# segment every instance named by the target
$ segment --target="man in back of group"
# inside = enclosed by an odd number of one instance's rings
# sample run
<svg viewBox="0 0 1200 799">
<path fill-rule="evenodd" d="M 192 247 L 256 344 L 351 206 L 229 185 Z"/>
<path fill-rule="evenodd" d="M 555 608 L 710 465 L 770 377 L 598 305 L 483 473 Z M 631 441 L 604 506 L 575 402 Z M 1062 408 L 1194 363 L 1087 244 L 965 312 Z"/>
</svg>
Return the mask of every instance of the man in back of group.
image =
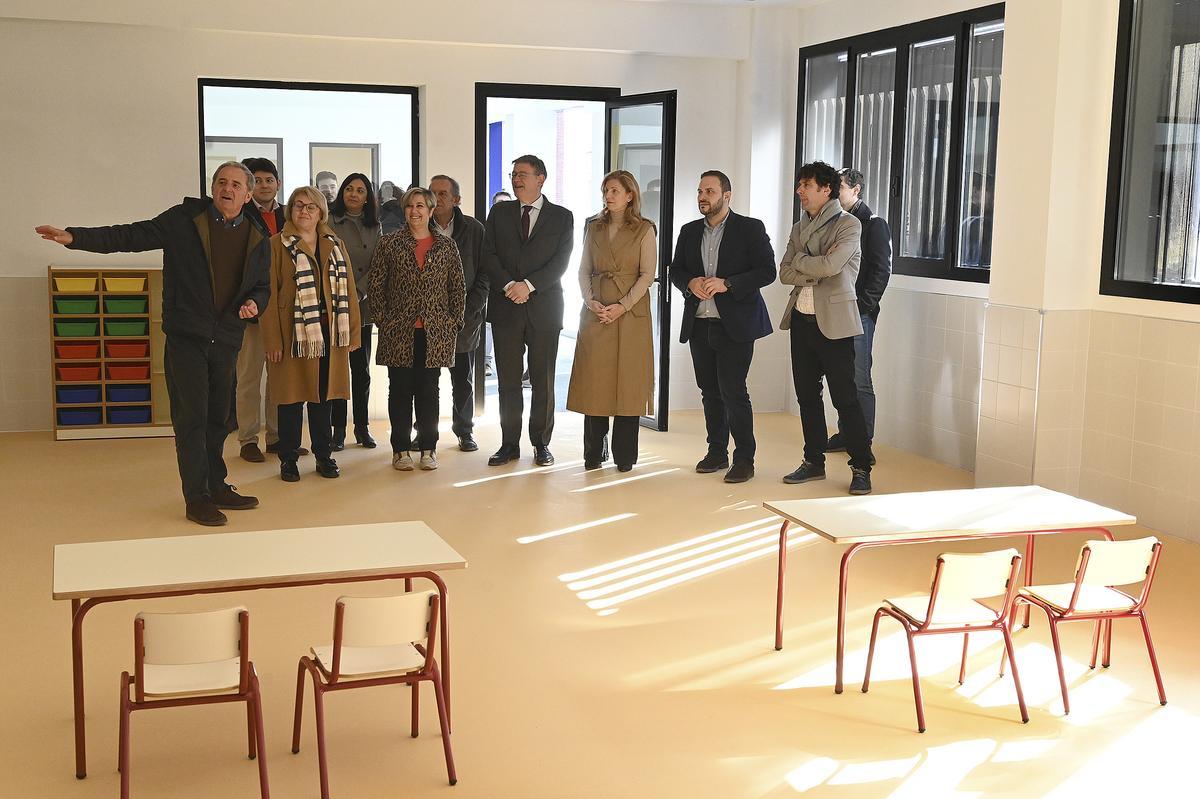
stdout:
<svg viewBox="0 0 1200 799">
<path fill-rule="evenodd" d="M 862 229 L 860 242 L 861 258 L 855 287 L 863 334 L 854 337 L 855 363 L 855 383 L 866 426 L 868 444 L 873 443 L 876 403 L 871 373 L 873 362 L 873 340 L 882 298 L 891 274 L 891 234 L 887 221 L 876 215 L 862 198 L 865 184 L 863 174 L 854 168 L 844 168 L 838 173 L 842 181 L 838 198 L 842 208 L 859 219 Z M 845 445 L 839 416 L 839 432 L 830 437 L 826 451 L 845 451 Z"/>
<path fill-rule="evenodd" d="M 734 213 L 729 208 L 732 190 L 728 176 L 714 169 L 701 174 L 697 197 L 702 219 L 689 222 L 681 229 L 669 272 L 671 281 L 685 297 L 680 342 L 689 344 L 696 377 L 701 392 L 707 436 L 707 454 L 695 465 L 698 473 L 711 473 L 727 469 L 724 482 L 742 483 L 753 477 L 756 446 L 753 429 L 753 410 L 746 383 L 756 340 L 773 332 L 760 289 L 774 281 L 776 275 L 773 251 L 762 221 Z M 735 444 L 732 467 L 729 462 L 728 443 L 731 433 Z"/>
<path fill-rule="evenodd" d="M 108 227 L 59 229 L 45 224 L 35 229 L 39 236 L 70 248 L 99 253 L 163 250 L 163 328 L 166 338 L 164 367 L 187 519 L 203 525 L 221 525 L 228 521 L 220 509 L 248 509 L 258 506 L 257 498 L 239 495 L 225 480 L 227 473 L 222 454 L 235 365 L 247 320 L 257 317 L 269 299 L 270 245 L 259 229 L 247 221 L 246 205 L 254 179 L 249 169 L 234 160 L 217 167 L 211 186 L 212 198 L 188 198 L 150 220 Z"/>
<path fill-rule="evenodd" d="M 489 289 L 488 274 L 481 264 L 484 227 L 477 219 L 464 215 L 460 208 L 461 197 L 459 181 L 445 175 L 435 175 L 430 182 L 429 189 L 434 195 L 436 203 L 431 220 L 432 229 L 453 239 L 458 247 L 463 269 L 466 295 L 463 327 L 457 336 L 455 362 L 450 371 L 452 382 L 452 431 L 458 439 L 460 451 L 468 452 L 477 451 L 478 445 L 473 436 L 474 394 L 474 359 L 487 304 Z"/>
<path fill-rule="evenodd" d="M 790 485 L 825 479 L 825 455 L 828 437 L 822 392 L 822 377 L 828 382 L 831 399 L 839 414 L 852 473 L 849 492 L 854 495 L 871 493 L 871 457 L 863 415 L 854 380 L 854 337 L 863 334 L 854 285 L 859 270 L 861 225 L 857 217 L 843 209 L 839 201 L 841 179 L 832 166 L 819 161 L 803 165 L 799 171 L 796 192 L 803 208 L 800 220 L 793 226 L 779 270 L 781 283 L 793 286 L 780 327 L 790 331 L 791 364 L 804 437 L 804 461 L 782 480 Z"/>
<path fill-rule="evenodd" d="M 338 179 L 336 175 L 329 171 L 324 170 L 319 172 L 315 175 L 313 184 L 325 197 L 330 206 L 336 199 L 338 187 Z"/>
<path fill-rule="evenodd" d="M 501 465 L 519 458 L 523 410 L 522 373 L 526 350 L 532 391 L 529 421 L 529 436 L 538 466 L 549 466 L 555 462 L 549 446 L 554 424 L 555 399 L 554 394 L 555 365 L 564 312 L 562 278 L 567 268 L 573 246 L 573 215 L 568 209 L 550 202 L 541 192 L 548 173 L 542 160 L 534 155 L 524 155 L 514 160 L 511 178 L 516 200 L 494 204 L 486 220 L 482 259 L 491 283 L 486 317 L 493 327 L 502 435 L 501 447 L 489 460 L 489 465 Z"/>
</svg>

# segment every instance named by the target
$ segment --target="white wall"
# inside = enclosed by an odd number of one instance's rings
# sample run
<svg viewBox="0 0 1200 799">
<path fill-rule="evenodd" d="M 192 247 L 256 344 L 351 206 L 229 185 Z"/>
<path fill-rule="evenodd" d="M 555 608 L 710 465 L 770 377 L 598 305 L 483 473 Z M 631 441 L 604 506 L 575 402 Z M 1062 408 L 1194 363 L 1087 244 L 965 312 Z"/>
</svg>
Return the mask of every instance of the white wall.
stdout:
<svg viewBox="0 0 1200 799">
<path fill-rule="evenodd" d="M 744 179 L 731 168 L 740 150 L 733 123 L 744 111 L 737 89 L 737 62 L 726 58 L 637 55 L 621 52 L 422 44 L 410 42 L 229 33 L 185 27 L 221 19 L 255 18 L 254 9 L 229 3 L 228 17 L 216 5 L 200 19 L 170 17 L 174 28 L 0 19 L 0 71 L 6 78 L 0 85 L 0 140 L 5 141 L 3 168 L 13 186 L 37 187 L 0 217 L 0 295 L 18 306 L 0 322 L 0 429 L 48 429 L 50 394 L 44 273 L 48 264 L 154 264 L 157 255 L 100 256 L 67 251 L 38 239 L 31 231 L 36 224 L 96 225 L 147 218 L 196 190 L 199 182 L 196 76 L 417 85 L 421 88 L 423 175 L 444 171 L 470 187 L 474 177 L 474 85 L 476 81 L 620 86 L 626 93 L 678 89 L 677 226 L 697 216 L 690 184 L 701 171 L 714 166 L 730 170 L 739 193 Z M 675 17 L 672 29 L 686 32 L 688 19 L 709 19 L 722 31 L 697 32 L 687 45 L 727 56 L 745 51 L 740 12 L 688 7 L 686 17 Z M 169 12 L 156 4 L 112 3 L 99 10 L 63 3 L 42 3 L 43 14 L 103 13 L 116 20 L 137 10 L 146 14 L 137 21 L 153 22 Z M 630 3 L 631 13 L 664 29 L 667 8 L 640 8 L 656 4 Z M 690 376 L 691 362 L 684 347 L 674 345 L 672 373 Z M 594 49 L 618 41 L 600 24 L 589 33 Z M 779 409 L 783 397 L 751 387 L 764 398 L 762 410 Z M 471 214 L 474 191 L 464 190 L 464 210 Z M 4 13 L 16 13 L 29 4 L 11 3 Z M 314 3 L 315 20 L 327 14 Z M 578 24 L 567 40 L 579 40 Z M 414 5 L 414 19 L 427 12 Z"/>
</svg>

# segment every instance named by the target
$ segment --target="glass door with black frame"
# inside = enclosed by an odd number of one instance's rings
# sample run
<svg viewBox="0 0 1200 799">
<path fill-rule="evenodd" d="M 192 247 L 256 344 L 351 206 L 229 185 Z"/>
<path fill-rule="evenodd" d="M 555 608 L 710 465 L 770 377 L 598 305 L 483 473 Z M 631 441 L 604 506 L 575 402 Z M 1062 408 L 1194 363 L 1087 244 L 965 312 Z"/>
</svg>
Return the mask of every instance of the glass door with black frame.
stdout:
<svg viewBox="0 0 1200 799">
<path fill-rule="evenodd" d="M 642 417 L 642 426 L 661 431 L 667 430 L 669 391 L 670 315 L 671 293 L 667 273 L 673 249 L 673 206 L 675 150 L 676 91 L 666 91 L 625 97 L 607 102 L 605 172 L 622 169 L 634 175 L 642 191 L 642 215 L 656 225 L 658 240 L 658 264 L 656 277 L 650 288 L 653 332 L 656 395 L 653 414 Z"/>
</svg>

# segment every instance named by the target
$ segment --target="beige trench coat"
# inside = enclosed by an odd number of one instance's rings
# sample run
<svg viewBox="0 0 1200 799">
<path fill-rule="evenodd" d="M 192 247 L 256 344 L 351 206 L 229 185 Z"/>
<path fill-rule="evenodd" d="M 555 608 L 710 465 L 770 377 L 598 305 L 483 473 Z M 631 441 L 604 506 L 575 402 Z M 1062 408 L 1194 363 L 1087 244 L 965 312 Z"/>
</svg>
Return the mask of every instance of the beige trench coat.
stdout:
<svg viewBox="0 0 1200 799">
<path fill-rule="evenodd" d="M 581 264 L 580 281 L 589 285 L 594 299 L 606 305 L 622 303 L 627 311 L 613 324 L 604 325 L 586 305 L 587 290 L 584 285 L 585 306 L 582 310 L 567 401 L 567 409 L 592 416 L 638 416 L 653 413 L 654 372 L 651 311 L 648 287 L 656 269 L 653 225 L 645 220 L 622 227 L 610 242 L 606 222 L 595 218 L 588 223 L 585 234 L 585 256 Z M 649 263 L 643 264 L 646 250 L 650 253 Z M 644 247 L 647 235 L 651 246 Z"/>
<path fill-rule="evenodd" d="M 272 400 L 280 405 L 302 402 L 319 402 L 319 358 L 296 358 L 293 354 L 294 331 L 293 312 L 296 296 L 295 267 L 282 241 L 284 235 L 299 235 L 289 221 L 280 233 L 271 238 L 270 299 L 259 320 L 265 352 L 282 351 L 283 357 L 279 363 L 267 363 Z M 343 243 L 338 239 L 338 245 L 347 261 L 350 322 L 350 347 L 327 346 L 330 354 L 327 399 L 350 399 L 349 350 L 361 345 L 361 320 L 353 269 Z M 322 294 L 330 321 L 334 318 L 333 302 L 328 279 L 328 268 L 332 246 L 326 235 L 332 235 L 332 230 L 322 223 L 317 228 L 319 254 L 317 261 L 321 266 Z M 315 255 L 300 241 L 299 246 L 311 258 Z"/>
</svg>

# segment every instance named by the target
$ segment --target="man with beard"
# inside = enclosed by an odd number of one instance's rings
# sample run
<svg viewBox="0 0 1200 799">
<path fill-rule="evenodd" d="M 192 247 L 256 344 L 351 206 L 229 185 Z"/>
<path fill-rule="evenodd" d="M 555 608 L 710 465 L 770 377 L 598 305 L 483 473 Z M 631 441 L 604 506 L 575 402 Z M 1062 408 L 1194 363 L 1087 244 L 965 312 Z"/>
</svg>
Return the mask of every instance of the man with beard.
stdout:
<svg viewBox="0 0 1200 799">
<path fill-rule="evenodd" d="M 752 406 L 746 383 L 756 339 L 769 335 L 772 329 L 760 290 L 776 278 L 773 251 L 762 221 L 730 211 L 731 182 L 721 171 L 712 170 L 702 173 L 698 189 L 698 208 L 705 217 L 682 226 L 669 272 L 671 282 L 683 293 L 685 300 L 680 341 L 689 344 L 704 411 L 708 450 L 696 466 L 697 473 L 711 473 L 727 469 L 724 482 L 742 483 L 754 476 L 755 443 Z M 729 462 L 728 441 L 731 433 L 735 444 L 732 467 Z"/>
</svg>

